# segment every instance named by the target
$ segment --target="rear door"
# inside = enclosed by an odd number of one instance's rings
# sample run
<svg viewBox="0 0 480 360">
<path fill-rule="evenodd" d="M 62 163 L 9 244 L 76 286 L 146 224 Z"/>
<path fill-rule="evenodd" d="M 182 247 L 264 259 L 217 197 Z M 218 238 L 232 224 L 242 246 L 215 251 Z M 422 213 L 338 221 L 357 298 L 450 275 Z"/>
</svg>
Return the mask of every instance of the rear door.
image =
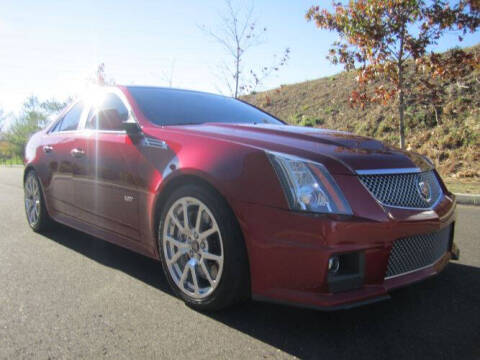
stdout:
<svg viewBox="0 0 480 360">
<path fill-rule="evenodd" d="M 71 108 L 55 125 L 46 136 L 46 140 L 43 147 L 50 177 L 49 187 L 45 190 L 48 201 L 54 212 L 61 213 L 73 217 L 77 217 L 76 207 L 74 204 L 74 193 L 73 176 L 75 164 L 78 158 L 78 154 L 73 150 L 82 148 L 82 141 L 79 137 L 78 127 L 81 119 L 84 114 L 84 106 L 83 102 L 76 102 Z"/>
<path fill-rule="evenodd" d="M 91 108 L 87 117 L 82 137 L 86 145 L 83 167 L 77 169 L 74 175 L 75 192 L 75 203 L 78 207 L 81 219 L 102 229 L 110 231 L 134 240 L 139 240 L 138 209 L 138 202 L 136 176 L 139 152 L 129 137 L 123 129 L 122 122 L 128 119 L 128 110 L 120 98 L 115 93 L 107 93 L 99 105 Z"/>
</svg>

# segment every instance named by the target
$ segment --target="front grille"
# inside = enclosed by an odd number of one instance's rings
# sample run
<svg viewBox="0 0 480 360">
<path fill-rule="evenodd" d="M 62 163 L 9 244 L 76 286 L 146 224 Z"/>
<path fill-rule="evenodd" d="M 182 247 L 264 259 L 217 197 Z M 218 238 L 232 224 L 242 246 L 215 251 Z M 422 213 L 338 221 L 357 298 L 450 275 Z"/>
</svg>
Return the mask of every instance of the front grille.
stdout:
<svg viewBox="0 0 480 360">
<path fill-rule="evenodd" d="M 388 206 L 408 208 L 430 208 L 439 200 L 442 195 L 442 190 L 435 174 L 432 170 L 427 172 L 394 174 L 377 174 L 359 175 L 359 179 L 374 197 L 381 203 Z"/>
<path fill-rule="evenodd" d="M 393 244 L 389 259 L 385 278 L 390 278 L 417 270 L 432 265 L 440 259 L 449 249 L 451 233 L 451 225 L 437 232 L 420 235 L 416 235 L 396 240 Z"/>
</svg>

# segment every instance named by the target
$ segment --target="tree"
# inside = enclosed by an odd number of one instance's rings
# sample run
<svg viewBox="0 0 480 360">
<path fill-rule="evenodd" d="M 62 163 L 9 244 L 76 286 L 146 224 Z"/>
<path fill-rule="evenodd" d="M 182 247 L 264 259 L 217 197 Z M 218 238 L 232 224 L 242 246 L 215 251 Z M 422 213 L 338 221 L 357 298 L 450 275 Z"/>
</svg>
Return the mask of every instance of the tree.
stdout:
<svg viewBox="0 0 480 360">
<path fill-rule="evenodd" d="M 168 87 L 173 87 L 174 74 L 175 70 L 175 60 L 172 60 L 170 65 L 170 69 L 168 71 L 165 69 L 162 70 L 162 74 L 161 75 L 162 79 L 166 82 Z"/>
<path fill-rule="evenodd" d="M 241 94 L 253 91 L 275 72 L 285 65 L 289 58 L 290 51 L 289 47 L 285 49 L 282 56 L 278 58 L 275 55 L 271 64 L 266 66 L 262 66 L 257 69 L 250 68 L 245 71 L 245 56 L 248 50 L 263 43 L 267 29 L 258 25 L 254 15 L 254 9 L 253 4 L 247 8 L 241 8 L 234 6 L 231 0 L 225 0 L 225 9 L 224 13 L 220 15 L 220 23 L 218 27 L 215 31 L 208 29 L 204 26 L 200 28 L 224 48 L 230 60 L 221 64 L 221 75 L 229 91 L 233 97 L 238 98 Z"/>
<path fill-rule="evenodd" d="M 12 125 L 7 130 L 5 134 L 5 139 L 9 144 L 11 152 L 18 156 L 23 156 L 26 143 L 31 135 L 47 125 L 50 116 L 58 112 L 66 106 L 66 102 L 59 102 L 55 100 L 48 100 L 44 102 L 40 102 L 37 97 L 33 96 L 27 98 L 23 105 L 20 113 L 13 121 Z"/>
<path fill-rule="evenodd" d="M 437 125 L 441 124 L 441 120 L 443 100 L 446 96 L 447 90 L 452 85 L 462 90 L 469 89 L 469 86 L 461 83 L 459 79 L 464 78 L 476 70 L 480 70 L 480 54 L 473 52 L 466 52 L 461 49 L 454 49 L 443 54 L 431 54 L 430 56 L 417 59 L 414 65 L 417 70 L 417 75 L 414 81 L 414 87 L 416 90 L 414 95 L 417 103 L 422 105 L 426 108 L 432 108 L 435 116 L 435 122 Z"/>
<path fill-rule="evenodd" d="M 415 86 L 417 73 L 422 68 L 435 75 L 436 79 L 451 77 L 456 73 L 452 63 L 433 53 L 428 54 L 431 48 L 437 45 L 442 36 L 447 32 L 458 32 L 460 42 L 466 33 L 476 31 L 480 23 L 480 8 L 477 0 L 459 0 L 452 6 L 448 0 L 351 0 L 347 4 L 333 3 L 334 12 L 314 6 L 309 9 L 306 15 L 307 20 L 314 21 L 319 28 L 335 31 L 339 34 L 340 40 L 334 43 L 328 57 L 333 64 L 344 64 L 346 70 L 357 70 L 357 88 L 353 90 L 350 99 L 352 104 L 363 107 L 369 102 L 380 102 L 384 104 L 398 101 L 400 140 L 400 147 L 405 149 L 405 126 L 404 119 L 405 99 L 420 93 L 422 86 Z M 459 50 L 457 55 L 458 67 L 471 60 L 464 51 Z M 416 66 L 413 72 L 406 72 L 409 58 L 422 67 Z M 433 81 L 427 86 L 434 86 Z"/>
<path fill-rule="evenodd" d="M 1 133 L 4 126 L 5 120 L 4 113 L 2 109 L 0 109 L 0 133 Z"/>
<path fill-rule="evenodd" d="M 115 83 L 114 79 L 107 76 L 105 69 L 106 67 L 104 63 L 100 63 L 97 67 L 95 79 L 94 77 L 93 82 L 94 83 L 99 86 L 108 86 L 115 85 Z"/>
<path fill-rule="evenodd" d="M 2 160 L 11 157 L 10 154 L 11 152 L 7 143 L 4 138 L 5 136 L 3 132 L 1 131 L 5 128 L 6 124 L 6 116 L 3 111 L 4 110 L 0 109 L 0 160 Z"/>
<path fill-rule="evenodd" d="M 51 99 L 44 101 L 39 104 L 40 107 L 43 111 L 48 117 L 59 113 L 70 103 L 73 101 L 73 98 L 69 97 L 64 101 L 59 101 L 55 99 Z"/>
</svg>

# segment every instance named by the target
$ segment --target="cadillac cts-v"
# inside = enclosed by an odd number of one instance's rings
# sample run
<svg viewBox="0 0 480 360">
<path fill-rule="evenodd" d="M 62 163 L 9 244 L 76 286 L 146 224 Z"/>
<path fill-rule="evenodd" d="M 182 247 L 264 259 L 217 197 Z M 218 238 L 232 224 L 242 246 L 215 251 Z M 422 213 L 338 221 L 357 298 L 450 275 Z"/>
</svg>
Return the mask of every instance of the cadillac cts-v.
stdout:
<svg viewBox="0 0 480 360">
<path fill-rule="evenodd" d="M 189 305 L 200 310 L 217 310 L 249 298 L 323 309 L 346 308 L 388 298 L 390 290 L 434 276 L 459 254 L 453 240 L 455 222 L 455 196 L 448 191 L 430 160 L 420 155 L 390 147 L 376 140 L 338 131 L 291 126 L 269 114 L 236 99 L 199 92 L 151 87 L 119 86 L 105 89 L 75 102 L 47 127 L 33 136 L 26 147 L 24 181 L 26 218 L 33 231 L 42 232 L 60 223 L 161 261 L 166 278 L 175 293 Z"/>
</svg>

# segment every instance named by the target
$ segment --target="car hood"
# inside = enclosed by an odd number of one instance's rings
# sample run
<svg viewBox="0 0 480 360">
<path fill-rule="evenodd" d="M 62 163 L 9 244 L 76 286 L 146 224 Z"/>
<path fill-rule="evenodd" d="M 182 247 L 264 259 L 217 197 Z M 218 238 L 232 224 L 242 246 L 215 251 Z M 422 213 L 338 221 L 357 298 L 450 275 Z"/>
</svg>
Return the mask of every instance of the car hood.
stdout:
<svg viewBox="0 0 480 360">
<path fill-rule="evenodd" d="M 355 174 L 360 170 L 367 170 L 409 168 L 418 168 L 426 170 L 431 168 L 430 164 L 420 155 L 388 146 L 377 140 L 345 132 L 313 128 L 284 125 L 255 124 L 204 123 L 206 124 L 169 127 L 176 128 L 183 133 L 189 133 L 207 136 L 227 141 L 239 143 L 269 151 L 284 153 L 323 163 L 333 174 Z"/>
</svg>

